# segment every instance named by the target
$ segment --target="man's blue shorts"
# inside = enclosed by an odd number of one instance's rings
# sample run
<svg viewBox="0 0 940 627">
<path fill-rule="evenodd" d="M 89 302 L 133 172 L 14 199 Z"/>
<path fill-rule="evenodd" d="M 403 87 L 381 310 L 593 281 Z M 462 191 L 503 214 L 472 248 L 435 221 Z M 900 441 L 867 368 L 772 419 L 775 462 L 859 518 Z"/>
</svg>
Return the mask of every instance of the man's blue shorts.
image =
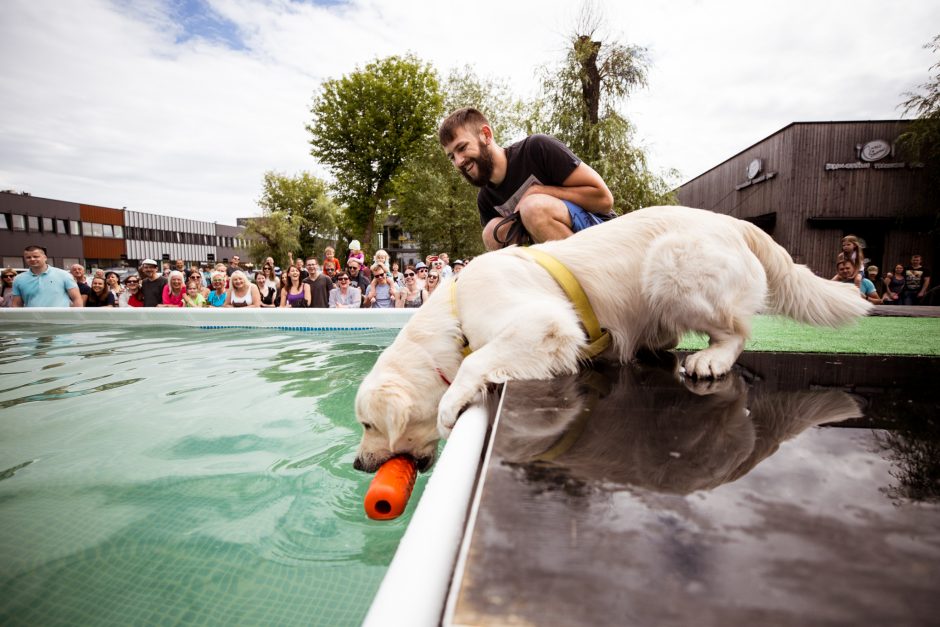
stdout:
<svg viewBox="0 0 940 627">
<path fill-rule="evenodd" d="M 572 227 L 572 232 L 577 232 L 592 226 L 603 223 L 605 221 L 602 217 L 587 211 L 575 204 L 567 200 L 563 200 L 568 209 L 569 215 L 571 219 Z"/>
</svg>

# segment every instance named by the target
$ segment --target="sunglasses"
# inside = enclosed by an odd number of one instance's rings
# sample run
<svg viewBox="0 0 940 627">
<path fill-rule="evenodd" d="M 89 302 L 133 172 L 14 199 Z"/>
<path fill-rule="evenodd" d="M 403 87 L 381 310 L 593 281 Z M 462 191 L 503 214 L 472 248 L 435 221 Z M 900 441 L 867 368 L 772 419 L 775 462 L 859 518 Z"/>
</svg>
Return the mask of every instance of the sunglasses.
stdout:
<svg viewBox="0 0 940 627">
<path fill-rule="evenodd" d="M 407 272 L 403 274 L 406 278 L 415 276 L 415 273 L 413 272 Z"/>
<path fill-rule="evenodd" d="M 125 283 L 129 285 L 132 284 L 137 284 L 140 282 L 136 280 L 129 280 Z"/>
<path fill-rule="evenodd" d="M 15 275 L 11 274 L 6 274 L 2 275 L 2 278 L 15 278 Z"/>
<path fill-rule="evenodd" d="M 437 275 L 432 274 L 428 276 L 429 281 L 431 279 L 435 279 L 435 280 L 439 278 L 439 276 Z"/>
<path fill-rule="evenodd" d="M 337 279 L 337 280 L 341 282 L 343 281 L 347 281 L 351 280 L 347 277 L 341 277 Z"/>
<path fill-rule="evenodd" d="M 383 273 L 381 274 L 374 274 L 373 277 L 377 279 L 381 279 L 385 277 L 385 274 Z"/>
</svg>

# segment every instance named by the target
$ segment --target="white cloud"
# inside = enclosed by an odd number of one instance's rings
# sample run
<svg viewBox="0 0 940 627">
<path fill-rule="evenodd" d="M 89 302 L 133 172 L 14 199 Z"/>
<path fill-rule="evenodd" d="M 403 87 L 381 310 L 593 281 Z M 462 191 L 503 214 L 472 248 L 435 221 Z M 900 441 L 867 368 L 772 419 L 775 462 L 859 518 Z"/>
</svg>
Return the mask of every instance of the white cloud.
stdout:
<svg viewBox="0 0 940 627">
<path fill-rule="evenodd" d="M 469 63 L 479 75 L 507 78 L 521 96 L 533 94 L 535 67 L 561 57 L 577 3 L 482 0 L 471 5 L 427 0 L 366 0 L 327 6 L 286 1 L 214 0 L 213 11 L 233 23 L 245 47 L 241 50 L 185 33 L 166 4 L 154 2 L 16 0 L 7 3 L 0 27 L 0 106 L 0 187 L 13 187 L 46 197 L 233 223 L 236 217 L 254 214 L 264 170 L 328 174 L 310 157 L 306 130 L 311 99 L 320 80 L 340 76 L 378 57 L 411 52 L 443 72 Z M 653 64 L 649 88 L 636 94 L 624 107 L 649 150 L 654 168 L 678 168 L 688 179 L 789 123 L 800 120 L 897 118 L 900 93 L 925 80 L 932 57 L 921 48 L 940 21 L 940 6 L 907 0 L 892 4 L 870 1 L 817 3 L 803 1 L 763 3 L 728 2 L 610 3 L 604 7 L 611 35 L 649 48 Z"/>
</svg>

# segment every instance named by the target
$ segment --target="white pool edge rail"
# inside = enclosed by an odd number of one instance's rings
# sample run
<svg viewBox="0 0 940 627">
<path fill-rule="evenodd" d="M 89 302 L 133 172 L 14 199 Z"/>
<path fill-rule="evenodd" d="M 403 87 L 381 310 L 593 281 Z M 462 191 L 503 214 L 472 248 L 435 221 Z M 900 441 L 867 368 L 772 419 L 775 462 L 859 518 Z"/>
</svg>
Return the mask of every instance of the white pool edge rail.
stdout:
<svg viewBox="0 0 940 627">
<path fill-rule="evenodd" d="M 0 308 L 0 323 L 26 323 L 72 325 L 120 325 L 149 324 L 155 326 L 178 326 L 208 328 L 275 328 L 289 330 L 349 330 L 383 328 L 388 329 L 399 329 L 405 325 L 417 309 L 307 309 L 236 308 Z"/>
<path fill-rule="evenodd" d="M 435 467 L 409 524 L 363 623 L 363 627 L 433 627 L 440 624 L 461 542 L 479 469 L 489 421 L 488 411 L 481 405 L 473 405 L 460 416 Z"/>
</svg>

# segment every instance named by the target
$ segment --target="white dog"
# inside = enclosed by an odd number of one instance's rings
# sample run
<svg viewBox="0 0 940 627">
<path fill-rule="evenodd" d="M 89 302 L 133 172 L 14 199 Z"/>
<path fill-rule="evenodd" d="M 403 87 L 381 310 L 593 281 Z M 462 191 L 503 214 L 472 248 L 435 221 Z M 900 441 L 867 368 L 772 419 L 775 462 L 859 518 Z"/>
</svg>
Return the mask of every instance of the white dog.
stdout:
<svg viewBox="0 0 940 627">
<path fill-rule="evenodd" d="M 673 349 L 687 330 L 708 334 L 710 346 L 687 357 L 684 368 L 691 377 L 717 378 L 729 372 L 749 336 L 751 316 L 760 310 L 786 315 L 804 323 L 825 326 L 842 326 L 867 313 L 871 307 L 854 285 L 820 279 L 804 266 L 795 264 L 787 252 L 753 224 L 713 212 L 682 207 L 653 207 L 639 210 L 563 239 L 535 247 L 555 257 L 578 278 L 602 327 L 609 331 L 612 342 L 603 357 L 627 362 L 641 349 Z M 576 372 L 588 341 L 574 306 L 553 277 L 520 249 L 512 247 L 479 256 L 463 270 L 453 292 L 447 283 L 438 288 L 383 353 L 358 390 L 356 415 L 365 430 L 354 467 L 371 472 L 394 454 L 411 454 L 424 470 L 432 464 L 439 438 L 448 436 L 461 410 L 490 384 L 521 379 L 543 379 Z M 467 341 L 472 352 L 465 358 L 462 349 Z"/>
</svg>

